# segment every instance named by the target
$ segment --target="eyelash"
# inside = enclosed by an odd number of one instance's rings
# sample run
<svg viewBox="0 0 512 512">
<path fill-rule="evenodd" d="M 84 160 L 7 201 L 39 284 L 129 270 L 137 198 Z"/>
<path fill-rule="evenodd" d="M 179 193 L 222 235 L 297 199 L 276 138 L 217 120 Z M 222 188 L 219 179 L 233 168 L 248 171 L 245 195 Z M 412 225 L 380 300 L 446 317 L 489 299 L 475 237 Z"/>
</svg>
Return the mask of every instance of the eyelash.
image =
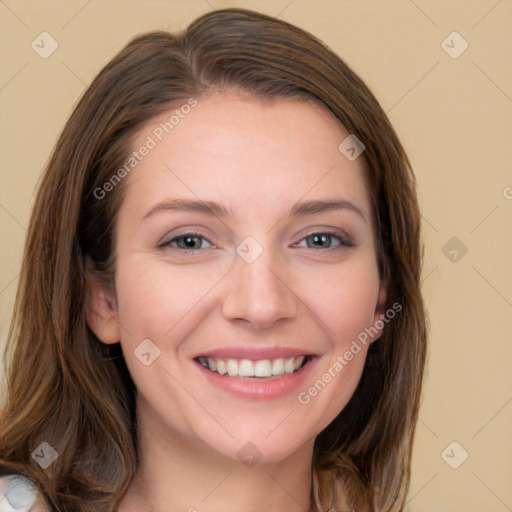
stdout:
<svg viewBox="0 0 512 512">
<path fill-rule="evenodd" d="M 337 248 L 348 247 L 354 247 L 354 243 L 339 230 L 323 230 L 321 231 L 315 231 L 310 233 L 300 240 L 301 242 L 315 235 L 328 235 L 338 239 L 340 243 L 338 245 L 326 248 L 320 248 L 320 250 L 333 250 Z M 179 239 L 190 237 L 195 237 L 203 239 L 212 244 L 203 234 L 196 232 L 186 232 L 160 244 L 157 248 L 170 248 L 173 250 L 189 253 L 199 251 L 203 249 L 184 249 L 171 246 L 171 243 Z"/>
</svg>

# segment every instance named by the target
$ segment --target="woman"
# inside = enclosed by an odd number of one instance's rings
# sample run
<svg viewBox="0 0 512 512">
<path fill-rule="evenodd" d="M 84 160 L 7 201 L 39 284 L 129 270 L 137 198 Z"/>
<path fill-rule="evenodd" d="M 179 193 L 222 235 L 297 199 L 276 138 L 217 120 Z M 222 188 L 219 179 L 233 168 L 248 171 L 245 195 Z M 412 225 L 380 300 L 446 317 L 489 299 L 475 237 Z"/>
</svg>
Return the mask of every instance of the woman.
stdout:
<svg viewBox="0 0 512 512">
<path fill-rule="evenodd" d="M 99 73 L 73 112 L 52 154 L 33 209 L 7 351 L 9 394 L 0 422 L 0 466 L 3 476 L 3 505 L 14 510 L 103 511 L 166 510 L 250 511 L 402 510 L 408 490 L 411 454 L 426 353 L 426 322 L 419 284 L 421 265 L 420 218 L 411 166 L 397 137 L 375 97 L 343 61 L 311 35 L 287 23 L 247 10 L 225 9 L 202 16 L 180 35 L 157 31 L 136 37 Z"/>
</svg>

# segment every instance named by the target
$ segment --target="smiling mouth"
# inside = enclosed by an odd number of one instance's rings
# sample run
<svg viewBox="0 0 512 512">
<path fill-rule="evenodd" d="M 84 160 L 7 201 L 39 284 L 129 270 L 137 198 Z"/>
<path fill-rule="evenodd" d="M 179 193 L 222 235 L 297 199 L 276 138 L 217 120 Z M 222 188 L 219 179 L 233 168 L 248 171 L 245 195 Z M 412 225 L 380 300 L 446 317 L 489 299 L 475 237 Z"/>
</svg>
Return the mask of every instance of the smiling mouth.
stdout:
<svg viewBox="0 0 512 512">
<path fill-rule="evenodd" d="M 247 378 L 256 378 L 256 379 L 291 375 L 298 372 L 314 358 L 308 355 L 294 357 L 255 360 L 247 359 L 219 358 L 211 358 L 202 356 L 194 359 L 206 369 L 224 376 L 230 377 Z"/>
</svg>

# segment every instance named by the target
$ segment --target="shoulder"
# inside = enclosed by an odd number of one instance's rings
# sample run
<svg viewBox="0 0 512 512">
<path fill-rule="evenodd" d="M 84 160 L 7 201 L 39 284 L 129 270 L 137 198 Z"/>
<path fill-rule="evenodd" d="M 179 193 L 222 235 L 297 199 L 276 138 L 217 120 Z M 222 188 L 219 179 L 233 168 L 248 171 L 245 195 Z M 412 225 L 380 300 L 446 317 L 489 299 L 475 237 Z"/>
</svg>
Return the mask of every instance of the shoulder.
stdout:
<svg viewBox="0 0 512 512">
<path fill-rule="evenodd" d="M 20 475 L 10 475 L 0 477 L 0 512 L 50 512 L 43 502 L 39 495 L 37 488 L 32 481 L 25 477 Z"/>
</svg>

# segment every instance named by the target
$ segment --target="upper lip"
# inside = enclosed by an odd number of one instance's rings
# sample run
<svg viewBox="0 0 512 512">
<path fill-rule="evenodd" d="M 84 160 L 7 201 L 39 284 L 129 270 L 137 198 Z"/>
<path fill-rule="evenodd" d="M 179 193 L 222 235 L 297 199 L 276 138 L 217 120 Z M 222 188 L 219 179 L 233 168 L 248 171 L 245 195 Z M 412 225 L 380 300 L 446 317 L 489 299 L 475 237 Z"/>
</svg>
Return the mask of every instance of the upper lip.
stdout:
<svg viewBox="0 0 512 512">
<path fill-rule="evenodd" d="M 199 354 L 195 357 L 195 359 L 199 357 L 227 359 L 242 359 L 257 360 L 285 358 L 304 356 L 313 356 L 314 354 L 307 350 L 298 348 L 286 347 L 246 347 L 239 346 L 235 347 L 227 347 L 206 351 Z"/>
</svg>

